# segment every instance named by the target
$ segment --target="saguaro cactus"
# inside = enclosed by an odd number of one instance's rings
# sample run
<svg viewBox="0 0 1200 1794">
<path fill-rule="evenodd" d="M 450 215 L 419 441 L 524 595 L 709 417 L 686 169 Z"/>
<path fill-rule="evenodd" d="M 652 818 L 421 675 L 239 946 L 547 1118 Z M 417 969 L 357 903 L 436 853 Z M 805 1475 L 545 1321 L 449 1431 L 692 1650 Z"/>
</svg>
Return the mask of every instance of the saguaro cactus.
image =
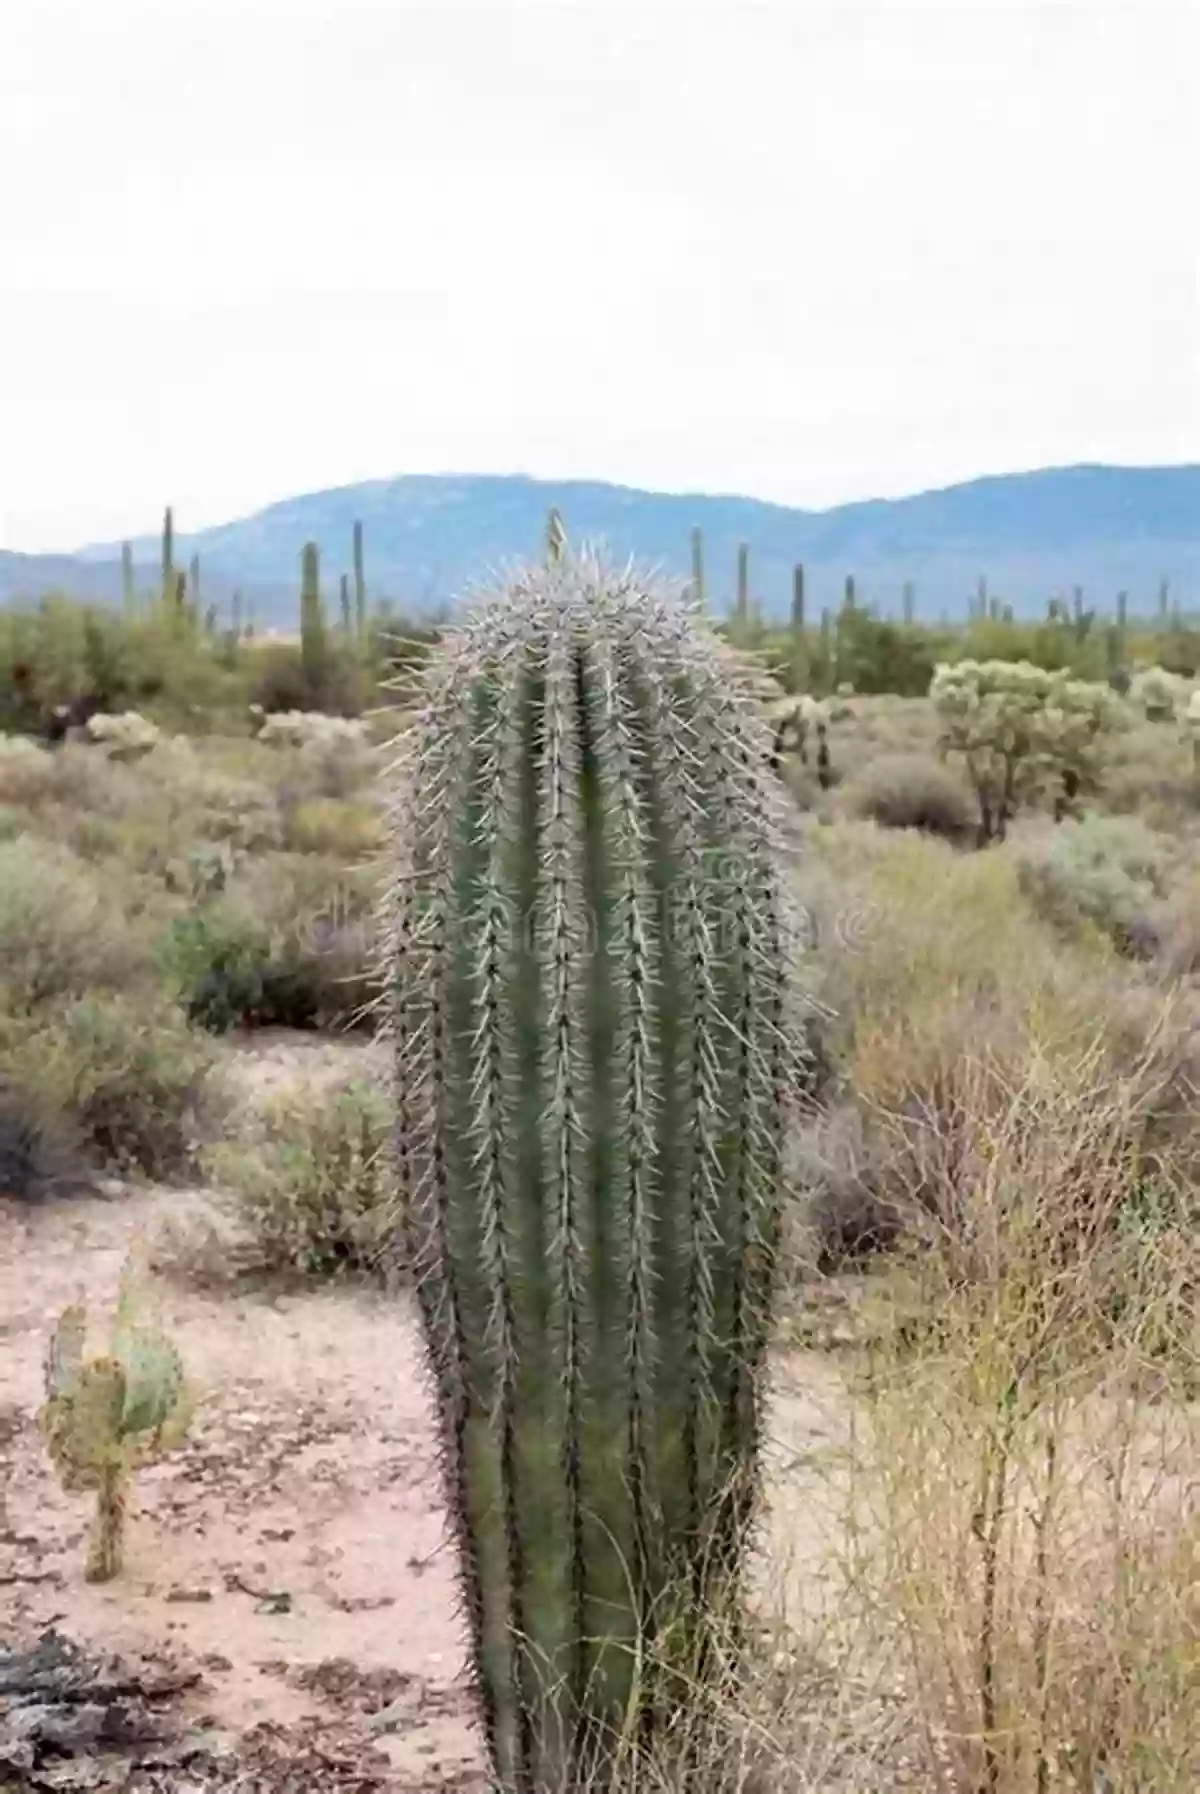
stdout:
<svg viewBox="0 0 1200 1794">
<path fill-rule="evenodd" d="M 320 553 L 317 543 L 307 542 L 302 551 L 301 588 L 301 650 L 302 664 L 312 692 L 316 691 L 326 668 L 327 644 L 324 612 L 320 584 Z"/>
<path fill-rule="evenodd" d="M 169 505 L 164 512 L 161 541 L 161 582 L 164 601 L 168 603 L 173 601 L 175 593 L 174 536 L 173 511 Z"/>
<path fill-rule="evenodd" d="M 134 1315 L 133 1264 L 125 1266 L 108 1353 L 85 1361 L 86 1309 L 77 1303 L 63 1311 L 50 1342 L 45 1369 L 46 1402 L 38 1416 L 50 1456 L 66 1491 L 95 1490 L 97 1499 L 85 1575 L 89 1581 L 109 1581 L 121 1568 L 127 1485 L 135 1468 L 155 1461 L 184 1438 L 192 1411 L 177 1350 L 161 1332 L 138 1323 Z"/>
<path fill-rule="evenodd" d="M 137 600 L 135 573 L 132 549 L 130 542 L 123 542 L 121 551 L 123 604 L 127 615 L 132 615 L 136 608 Z"/>
<path fill-rule="evenodd" d="M 395 1057 L 397 1199 L 423 1314 L 482 1717 L 497 1787 L 515 1794 L 625 1786 L 616 1736 L 652 1739 L 674 1690 L 655 1646 L 668 1630 L 691 1678 L 712 1676 L 712 1628 L 737 1607 L 747 1518 L 752 1515 L 786 1115 L 808 1067 L 792 976 L 801 944 L 780 866 L 769 728 L 740 682 L 737 657 L 697 620 L 684 597 L 566 549 L 480 602 L 422 669 L 423 690 L 391 791 L 393 885 L 385 904 L 385 976 Z"/>
<path fill-rule="evenodd" d="M 357 519 L 353 526 L 353 543 L 352 548 L 353 566 L 355 630 L 360 645 L 365 639 L 367 624 L 367 597 L 365 576 L 363 523 Z"/>
<path fill-rule="evenodd" d="M 691 561 L 692 567 L 691 598 L 697 612 L 702 614 L 705 609 L 705 586 L 703 540 L 702 530 L 697 526 L 691 530 Z"/>
</svg>

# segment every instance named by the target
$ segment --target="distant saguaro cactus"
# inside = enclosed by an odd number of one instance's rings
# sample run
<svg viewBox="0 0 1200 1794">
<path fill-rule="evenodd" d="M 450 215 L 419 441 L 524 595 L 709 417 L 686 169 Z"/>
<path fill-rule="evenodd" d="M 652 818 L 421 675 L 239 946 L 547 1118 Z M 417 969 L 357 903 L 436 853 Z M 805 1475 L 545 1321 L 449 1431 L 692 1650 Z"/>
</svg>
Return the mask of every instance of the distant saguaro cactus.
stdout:
<svg viewBox="0 0 1200 1794">
<path fill-rule="evenodd" d="M 738 625 L 743 627 L 748 624 L 750 608 L 749 591 L 749 544 L 742 543 L 738 545 L 737 558 L 737 576 L 735 606 L 735 617 Z"/>
<path fill-rule="evenodd" d="M 127 615 L 131 615 L 136 608 L 137 598 L 132 548 L 130 542 L 123 542 L 121 551 L 123 604 Z"/>
<path fill-rule="evenodd" d="M 325 620 L 321 596 L 319 547 L 315 542 L 305 543 L 302 554 L 301 614 L 301 659 L 311 690 L 315 695 L 325 670 L 327 647 Z"/>
<path fill-rule="evenodd" d="M 440 1410 L 443 1458 L 481 1710 L 495 1785 L 509 1794 L 629 1787 L 616 1738 L 654 1739 L 689 1678 L 714 1676 L 714 1633 L 737 1603 L 758 1464 L 760 1405 L 782 1189 L 784 1122 L 808 1068 L 792 972 L 800 956 L 777 834 L 779 790 L 766 771 L 771 732 L 738 677 L 737 658 L 697 621 L 682 596 L 568 548 L 483 600 L 432 654 L 392 793 L 394 881 L 385 905 L 384 975 L 395 1060 L 397 1193 Z"/>
<path fill-rule="evenodd" d="M 363 523 L 357 519 L 353 526 L 353 565 L 355 632 L 360 645 L 365 642 L 367 630 L 367 596 L 365 575 Z"/>
<path fill-rule="evenodd" d="M 175 594 L 174 539 L 173 511 L 169 505 L 165 510 L 162 529 L 161 548 L 161 584 L 164 601 L 169 603 L 173 601 Z"/>
<path fill-rule="evenodd" d="M 692 574 L 691 597 L 698 613 L 704 613 L 706 603 L 702 530 L 698 527 L 693 527 L 691 534 L 691 552 Z"/>
</svg>

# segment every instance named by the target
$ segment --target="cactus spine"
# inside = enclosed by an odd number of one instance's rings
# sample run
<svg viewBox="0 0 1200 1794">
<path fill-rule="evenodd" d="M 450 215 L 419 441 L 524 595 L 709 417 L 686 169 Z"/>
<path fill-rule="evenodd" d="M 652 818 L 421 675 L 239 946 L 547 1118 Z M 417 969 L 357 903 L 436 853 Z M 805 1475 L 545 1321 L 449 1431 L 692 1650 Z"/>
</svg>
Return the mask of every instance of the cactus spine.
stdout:
<svg viewBox="0 0 1200 1794">
<path fill-rule="evenodd" d="M 444 1465 L 494 1784 L 508 1794 L 626 1787 L 611 1734 L 651 1738 L 672 1691 L 647 1679 L 660 1630 L 674 1618 L 691 1675 L 714 1674 L 706 1628 L 737 1594 L 755 1482 L 786 1107 L 806 1065 L 789 983 L 798 952 L 777 846 L 769 730 L 739 681 L 736 656 L 694 621 L 683 598 L 567 550 L 481 603 L 432 656 L 391 804 L 394 883 L 385 906 L 385 976 L 394 1048 L 398 1195 L 441 1415 Z"/>
</svg>

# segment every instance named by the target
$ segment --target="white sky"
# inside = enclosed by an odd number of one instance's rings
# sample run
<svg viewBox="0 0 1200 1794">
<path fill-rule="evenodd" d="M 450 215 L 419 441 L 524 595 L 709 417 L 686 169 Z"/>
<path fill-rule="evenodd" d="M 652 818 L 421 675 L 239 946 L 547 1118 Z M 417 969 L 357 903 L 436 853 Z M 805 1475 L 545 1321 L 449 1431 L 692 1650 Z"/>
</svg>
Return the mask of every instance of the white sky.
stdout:
<svg viewBox="0 0 1200 1794">
<path fill-rule="evenodd" d="M 1050 0 L 1022 6 L 694 3 L 312 0 L 0 0 L 0 546 L 45 550 L 155 527 L 164 502 L 192 529 L 300 491 L 407 471 L 515 471 L 757 495 L 816 506 L 1052 462 L 1200 460 L 1200 7 L 1140 0 L 1118 7 Z"/>
</svg>

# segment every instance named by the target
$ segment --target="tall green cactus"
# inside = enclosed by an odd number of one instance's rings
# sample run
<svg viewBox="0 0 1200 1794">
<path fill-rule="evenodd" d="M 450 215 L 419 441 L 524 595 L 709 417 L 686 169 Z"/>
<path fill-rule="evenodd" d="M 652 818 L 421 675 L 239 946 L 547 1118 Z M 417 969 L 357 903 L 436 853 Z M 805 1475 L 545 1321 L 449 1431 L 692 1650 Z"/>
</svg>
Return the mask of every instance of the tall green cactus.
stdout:
<svg viewBox="0 0 1200 1794">
<path fill-rule="evenodd" d="M 133 554 L 131 544 L 127 541 L 122 544 L 121 556 L 123 605 L 127 616 L 131 616 L 136 611 L 137 599 Z"/>
<path fill-rule="evenodd" d="M 367 597 L 365 575 L 363 523 L 357 519 L 353 526 L 353 565 L 355 632 L 360 645 L 365 642 L 367 630 Z"/>
<path fill-rule="evenodd" d="M 750 603 L 749 596 L 749 544 L 742 543 L 738 545 L 737 558 L 737 573 L 735 607 L 735 618 L 740 629 L 744 630 L 749 624 Z"/>
<path fill-rule="evenodd" d="M 165 510 L 162 529 L 161 548 L 161 584 L 164 602 L 173 603 L 176 590 L 174 556 L 174 530 L 172 509 L 169 505 Z"/>
<path fill-rule="evenodd" d="M 325 671 L 327 652 L 325 621 L 320 584 L 320 558 L 318 545 L 314 542 L 304 544 L 302 555 L 301 594 L 301 656 L 305 674 L 314 692 Z"/>
<path fill-rule="evenodd" d="M 652 1739 L 678 1686 L 648 1662 L 666 1628 L 692 1676 L 713 1676 L 712 1629 L 736 1606 L 755 1488 L 786 1113 L 808 1069 L 791 978 L 800 953 L 778 847 L 778 786 L 768 777 L 769 730 L 737 674 L 738 661 L 673 593 L 566 549 L 479 604 L 433 654 L 392 795 L 394 883 L 385 906 L 385 976 L 394 1049 L 398 1196 L 442 1423 L 442 1449 L 482 1716 L 496 1784 L 508 1794 L 625 1787 L 615 1735 Z"/>
<path fill-rule="evenodd" d="M 694 527 L 691 532 L 691 560 L 692 566 L 691 599 L 698 613 L 703 614 L 706 605 L 702 530 L 698 527 Z"/>
<path fill-rule="evenodd" d="M 793 566 L 793 583 L 791 617 L 791 691 L 797 694 L 805 690 L 808 678 L 808 661 L 806 627 L 806 597 L 805 570 L 802 564 L 798 563 Z"/>
<path fill-rule="evenodd" d="M 914 627 L 915 620 L 915 584 L 911 581 L 906 581 L 903 586 L 902 593 L 902 619 L 906 628 Z"/>
</svg>

